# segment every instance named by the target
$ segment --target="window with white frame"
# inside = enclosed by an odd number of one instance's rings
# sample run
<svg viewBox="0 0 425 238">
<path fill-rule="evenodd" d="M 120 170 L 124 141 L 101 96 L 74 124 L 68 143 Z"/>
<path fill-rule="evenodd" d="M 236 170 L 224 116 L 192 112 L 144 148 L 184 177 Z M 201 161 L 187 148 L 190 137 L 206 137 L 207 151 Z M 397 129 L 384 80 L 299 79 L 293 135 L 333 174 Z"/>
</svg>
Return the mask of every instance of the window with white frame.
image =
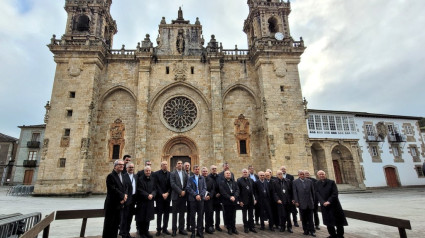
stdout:
<svg viewBox="0 0 425 238">
<path fill-rule="evenodd" d="M 400 155 L 399 147 L 397 146 L 392 146 L 393 155 L 396 157 L 399 157 Z"/>
<path fill-rule="evenodd" d="M 354 117 L 347 116 L 333 115 L 320 115 L 316 114 L 314 115 L 309 115 L 308 120 L 308 125 L 310 133 L 319 134 L 356 134 L 356 131 L 354 121 Z"/>
<path fill-rule="evenodd" d="M 412 156 L 415 157 L 417 157 L 418 154 L 417 149 L 416 147 L 410 147 L 410 151 Z"/>
<path fill-rule="evenodd" d="M 375 135 L 373 125 L 371 124 L 367 124 L 365 125 L 367 136 L 373 136 Z"/>
<path fill-rule="evenodd" d="M 413 127 L 410 125 L 406 125 L 405 128 L 406 135 L 414 135 L 413 131 Z"/>
<path fill-rule="evenodd" d="M 36 160 L 37 152 L 38 151 L 30 151 L 28 155 L 28 160 Z"/>
<path fill-rule="evenodd" d="M 379 155 L 377 146 L 372 146 L 371 149 L 372 155 L 373 157 L 377 157 Z"/>
</svg>

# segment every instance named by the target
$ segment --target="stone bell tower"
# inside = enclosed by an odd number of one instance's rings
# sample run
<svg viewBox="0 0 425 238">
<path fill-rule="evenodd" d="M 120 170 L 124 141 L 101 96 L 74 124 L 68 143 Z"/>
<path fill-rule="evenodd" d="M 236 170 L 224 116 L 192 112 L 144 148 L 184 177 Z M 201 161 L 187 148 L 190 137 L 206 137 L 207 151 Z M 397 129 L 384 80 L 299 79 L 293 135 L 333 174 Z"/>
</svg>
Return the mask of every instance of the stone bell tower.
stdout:
<svg viewBox="0 0 425 238">
<path fill-rule="evenodd" d="M 306 101 L 303 100 L 298 69 L 300 58 L 305 49 L 303 40 L 294 41 L 290 33 L 288 18 L 291 8 L 289 1 L 275 0 L 248 0 L 249 12 L 248 16 L 244 23 L 244 31 L 247 35 L 248 44 L 260 91 L 262 103 L 264 128 L 267 135 L 267 143 L 269 158 L 273 168 L 278 168 L 282 165 L 286 165 L 289 169 L 289 173 L 296 174 L 297 169 L 313 169 L 307 129 L 305 121 L 306 111 Z"/>
<path fill-rule="evenodd" d="M 58 40 L 54 34 L 48 47 L 53 54 L 57 65 L 51 99 L 46 106 L 46 130 L 37 183 L 35 189 L 35 194 L 41 195 L 58 194 L 85 194 L 93 190 L 91 180 L 93 175 L 91 171 L 96 123 L 99 101 L 99 87 L 102 83 L 102 76 L 105 68 L 106 58 L 112 45 L 113 36 L 117 31 L 117 26 L 110 14 L 111 0 L 98 0 L 94 1 L 80 0 L 65 0 L 65 8 L 68 16 L 64 35 Z"/>
</svg>

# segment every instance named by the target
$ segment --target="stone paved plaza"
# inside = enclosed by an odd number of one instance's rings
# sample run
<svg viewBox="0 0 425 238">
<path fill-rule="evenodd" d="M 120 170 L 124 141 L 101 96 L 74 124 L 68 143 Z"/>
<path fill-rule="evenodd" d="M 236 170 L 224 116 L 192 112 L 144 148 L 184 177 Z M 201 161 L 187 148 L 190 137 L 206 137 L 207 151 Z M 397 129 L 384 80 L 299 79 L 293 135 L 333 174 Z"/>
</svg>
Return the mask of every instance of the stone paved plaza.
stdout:
<svg viewBox="0 0 425 238">
<path fill-rule="evenodd" d="M 341 194 L 340 199 L 344 209 L 361 212 L 410 220 L 412 226 L 412 230 L 407 230 L 407 237 L 422 237 L 425 232 L 423 213 L 424 213 L 423 205 L 425 202 L 425 187 L 419 188 L 387 189 L 372 190 L 368 193 Z M 105 196 L 94 196 L 83 198 L 57 197 L 18 197 L 6 196 L 7 188 L 3 187 L 0 190 L 0 214 L 16 213 L 17 212 L 24 214 L 34 212 L 42 212 L 43 216 L 47 215 L 57 210 L 98 209 L 102 208 Z M 348 219 L 349 225 L 346 229 L 347 237 L 399 237 L 397 228 Z M 65 220 L 63 221 L 54 221 L 50 230 L 51 237 L 78 237 L 81 226 L 81 220 Z M 243 234 L 241 227 L 239 237 L 278 237 L 284 236 L 297 237 L 307 237 L 301 235 L 302 231 L 301 228 L 294 228 L 294 234 L 275 232 L 262 232 L 255 236 L 251 233 L 247 234 Z M 103 219 L 88 219 L 86 236 L 98 236 L 102 231 Z M 327 237 L 326 228 L 322 226 L 322 228 L 317 237 Z M 155 221 L 152 221 L 150 230 L 152 233 L 155 229 Z M 227 233 L 219 233 L 217 237 L 226 237 Z M 242 224 L 241 218 L 238 218 L 237 223 Z M 135 231 L 133 226 L 132 232 Z"/>
</svg>

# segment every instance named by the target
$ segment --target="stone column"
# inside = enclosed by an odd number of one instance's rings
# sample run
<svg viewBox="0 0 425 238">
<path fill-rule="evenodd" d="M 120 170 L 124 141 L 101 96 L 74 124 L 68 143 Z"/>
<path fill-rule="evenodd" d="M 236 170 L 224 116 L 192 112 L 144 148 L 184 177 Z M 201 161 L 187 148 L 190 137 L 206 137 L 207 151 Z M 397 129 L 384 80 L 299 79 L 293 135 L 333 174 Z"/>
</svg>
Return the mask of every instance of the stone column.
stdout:
<svg viewBox="0 0 425 238">
<path fill-rule="evenodd" d="M 332 150 L 331 152 L 332 145 L 330 145 L 330 142 L 327 142 L 328 145 L 326 145 L 324 150 L 325 150 L 326 165 L 327 169 L 327 178 L 332 179 L 330 180 L 335 180 L 335 173 L 333 165 L 332 156 Z"/>
<path fill-rule="evenodd" d="M 211 59 L 210 66 L 211 93 L 211 110 L 212 126 L 212 130 L 213 152 L 216 165 L 223 163 L 223 110 L 222 99 L 221 76 L 221 68 L 219 59 Z"/>
<path fill-rule="evenodd" d="M 147 153 L 147 145 L 148 123 L 149 112 L 148 110 L 149 96 L 150 80 L 150 76 L 151 64 L 150 57 L 144 57 L 140 58 L 139 67 L 138 84 L 137 93 L 136 112 L 137 118 L 136 122 L 135 145 L 135 154 L 133 158 L 134 162 L 138 167 L 143 166 L 145 159 L 151 159 Z"/>
</svg>

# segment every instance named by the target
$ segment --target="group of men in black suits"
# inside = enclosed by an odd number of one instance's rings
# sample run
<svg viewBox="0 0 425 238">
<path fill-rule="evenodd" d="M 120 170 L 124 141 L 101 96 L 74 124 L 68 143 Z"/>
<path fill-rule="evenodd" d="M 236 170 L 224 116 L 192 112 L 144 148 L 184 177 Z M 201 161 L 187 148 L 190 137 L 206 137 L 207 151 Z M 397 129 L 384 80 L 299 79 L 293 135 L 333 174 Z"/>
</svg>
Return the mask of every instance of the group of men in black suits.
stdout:
<svg viewBox="0 0 425 238">
<path fill-rule="evenodd" d="M 150 166 L 150 162 L 145 163 L 145 168 L 134 176 L 134 166 L 129 155 L 122 160 L 115 161 L 112 173 L 108 175 L 106 182 L 108 191 L 105 203 L 105 219 L 103 237 L 116 237 L 117 231 L 123 238 L 131 238 L 129 231 L 133 215 L 136 215 L 136 226 L 141 238 L 152 238 L 148 230 L 150 221 L 154 219 L 155 210 L 154 200 L 156 204 L 157 224 L 156 236 L 163 234 L 175 236 L 179 234 L 188 235 L 186 231 L 191 232 L 191 238 L 198 236 L 202 238 L 205 232 L 211 234 L 216 231 L 223 231 L 220 227 L 220 211 L 223 210 L 224 224 L 229 235 L 238 234 L 235 226 L 236 214 L 238 207 L 242 210 L 242 215 L 245 233 L 253 232 L 257 233 L 254 222 L 254 210 L 256 221 L 260 220 L 260 230 L 265 230 L 265 221 L 268 221 L 268 230 L 275 231 L 274 226 L 282 232 L 286 231 L 293 233 L 290 215 L 295 213 L 294 225 L 298 227 L 295 206 L 299 208 L 304 231 L 304 235 L 315 236 L 315 229 L 312 217 L 313 211 L 317 211 L 317 203 L 329 210 L 324 218 L 324 224 L 328 226 L 330 237 L 342 237 L 344 223 L 340 224 L 342 209 L 337 198 L 336 184 L 331 180 L 327 180 L 322 170 L 318 172 L 319 181 L 314 181 L 305 177 L 305 171 L 300 170 L 298 174 L 299 178 L 295 180 L 293 176 L 286 173 L 286 169 L 283 165 L 273 178 L 271 171 L 261 172 L 255 174 L 252 166 L 242 170 L 242 176 L 236 180 L 227 163 L 223 163 L 223 169 L 222 173 L 217 173 L 217 166 L 211 165 L 209 174 L 208 168 L 195 165 L 190 172 L 190 164 L 177 161 L 174 171 L 169 172 L 166 160 L 161 163 L 161 169 L 153 173 Z M 172 234 L 168 230 L 168 225 L 171 202 Z M 185 231 L 185 220 L 184 216 L 187 211 L 187 227 Z M 333 219 L 336 209 L 339 219 Z M 317 218 L 316 229 L 320 229 Z M 339 204 L 335 210 L 335 204 Z"/>
</svg>

